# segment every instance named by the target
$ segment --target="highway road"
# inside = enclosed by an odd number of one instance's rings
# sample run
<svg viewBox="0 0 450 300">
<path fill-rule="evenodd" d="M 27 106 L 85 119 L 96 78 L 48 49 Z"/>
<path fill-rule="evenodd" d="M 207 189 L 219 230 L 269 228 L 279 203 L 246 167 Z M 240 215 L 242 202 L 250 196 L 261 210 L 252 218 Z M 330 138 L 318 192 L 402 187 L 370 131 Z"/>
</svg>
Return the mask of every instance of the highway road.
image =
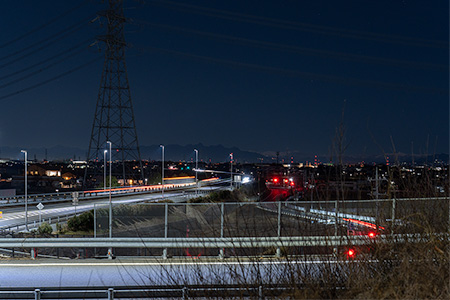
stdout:
<svg viewBox="0 0 450 300">
<path fill-rule="evenodd" d="M 39 223 L 39 215 L 41 212 L 41 219 L 47 221 L 51 218 L 53 223 L 56 223 L 58 217 L 73 216 L 75 212 L 80 213 L 93 209 L 95 204 L 95 208 L 101 208 L 108 207 L 109 203 L 103 199 L 99 199 L 95 200 L 80 200 L 79 205 L 73 207 L 72 202 L 45 203 L 43 208 L 40 213 L 35 203 L 28 205 L 28 222 L 30 230 L 37 227 Z M 25 230 L 25 213 L 23 205 L 18 207 L 6 207 L 0 208 L 2 212 L 2 219 L 0 219 L 0 229 L 14 228 L 16 230 Z M 154 202 L 162 199 L 161 193 L 157 193 L 141 194 L 129 194 L 121 197 L 117 197 L 112 198 L 112 205 L 147 202 Z M 177 190 L 179 191 L 165 191 L 164 198 L 170 199 L 175 202 L 183 202 L 188 199 L 183 191 Z M 199 193 L 207 193 L 224 187 L 216 186 L 199 187 Z M 188 188 L 192 191 L 190 194 L 192 196 L 193 191 L 192 188 Z"/>
</svg>

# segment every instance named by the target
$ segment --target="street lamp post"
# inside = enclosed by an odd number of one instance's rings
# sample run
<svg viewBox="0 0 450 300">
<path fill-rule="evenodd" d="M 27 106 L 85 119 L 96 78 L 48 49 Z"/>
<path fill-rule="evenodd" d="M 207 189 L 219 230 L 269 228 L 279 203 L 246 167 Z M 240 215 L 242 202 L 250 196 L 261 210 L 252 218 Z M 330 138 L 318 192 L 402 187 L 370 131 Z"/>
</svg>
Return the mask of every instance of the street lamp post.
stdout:
<svg viewBox="0 0 450 300">
<path fill-rule="evenodd" d="M 196 194 L 198 194 L 198 151 L 199 150 L 195 149 L 194 150 L 196 154 L 196 159 L 195 174 L 196 190 Z"/>
<path fill-rule="evenodd" d="M 107 141 L 107 144 L 109 144 L 109 152 L 110 156 L 109 165 L 109 237 L 111 240 L 112 236 L 112 201 L 111 197 L 112 181 L 112 143 L 109 141 Z M 107 255 L 109 259 L 113 259 L 112 248 L 110 248 L 108 249 L 108 253 Z"/>
<path fill-rule="evenodd" d="M 25 150 L 21 150 L 22 153 L 24 153 L 25 175 L 24 173 L 25 181 L 24 187 L 25 189 L 25 226 L 27 232 L 28 230 L 28 210 L 27 206 L 28 202 L 27 191 L 27 151 Z"/>
<path fill-rule="evenodd" d="M 162 190 L 161 188 L 162 192 L 162 199 L 164 199 L 164 147 L 165 149 L 164 145 L 160 145 L 160 146 L 162 149 Z"/>
<path fill-rule="evenodd" d="M 107 141 L 107 144 L 109 144 L 109 152 L 110 156 L 109 167 L 109 238 L 112 238 L 112 201 L 111 197 L 112 181 L 112 148 L 112 143 L 109 141 Z"/>
<path fill-rule="evenodd" d="M 230 153 L 230 178 L 231 176 L 230 183 L 230 189 L 234 188 L 233 187 L 233 153 Z"/>
<path fill-rule="evenodd" d="M 106 158 L 107 160 L 106 156 L 108 151 L 106 150 L 104 150 L 104 190 L 106 190 L 106 172 L 107 174 L 106 168 L 107 162 Z"/>
</svg>

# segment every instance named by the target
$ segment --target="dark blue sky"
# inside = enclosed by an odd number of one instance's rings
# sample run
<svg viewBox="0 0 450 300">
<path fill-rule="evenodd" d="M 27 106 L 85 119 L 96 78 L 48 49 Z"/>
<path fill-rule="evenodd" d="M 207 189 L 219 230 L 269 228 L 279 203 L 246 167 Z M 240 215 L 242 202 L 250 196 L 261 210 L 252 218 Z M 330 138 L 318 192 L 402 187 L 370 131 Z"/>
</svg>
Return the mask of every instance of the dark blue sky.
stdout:
<svg viewBox="0 0 450 300">
<path fill-rule="evenodd" d="M 345 100 L 345 123 L 348 154 L 379 154 L 392 151 L 391 135 L 398 152 L 410 153 L 413 142 L 415 153 L 426 153 L 431 153 L 448 152 L 449 138 L 449 73 L 448 64 L 449 12 L 448 1 L 382 1 L 368 0 L 346 1 L 199 1 L 125 1 L 125 14 L 130 20 L 126 27 L 126 39 L 130 45 L 127 54 L 128 72 L 140 144 L 219 144 L 257 151 L 299 151 L 307 155 L 328 155 Z M 0 100 L 2 111 L 0 122 L 0 146 L 49 147 L 56 145 L 73 146 L 87 150 L 103 63 L 97 44 L 88 48 L 105 30 L 104 20 L 89 23 L 106 5 L 96 1 L 24 1 L 2 2 L 0 54 Z M 96 58 L 100 59 L 77 71 L 72 71 Z"/>
</svg>

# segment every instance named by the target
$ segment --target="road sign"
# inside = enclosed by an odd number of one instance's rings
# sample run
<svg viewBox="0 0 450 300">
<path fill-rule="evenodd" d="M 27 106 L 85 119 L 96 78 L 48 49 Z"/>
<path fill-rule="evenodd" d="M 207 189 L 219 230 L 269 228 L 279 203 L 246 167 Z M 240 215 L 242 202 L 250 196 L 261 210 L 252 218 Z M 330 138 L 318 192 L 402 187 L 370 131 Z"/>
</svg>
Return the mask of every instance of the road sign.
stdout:
<svg viewBox="0 0 450 300">
<path fill-rule="evenodd" d="M 79 193 L 77 192 L 72 192 L 72 198 L 73 196 L 72 205 L 76 206 L 77 204 L 78 206 L 78 200 L 79 202 L 78 196 L 79 198 Z"/>
<path fill-rule="evenodd" d="M 0 211 L 0 219 L 2 219 L 2 211 Z"/>
<path fill-rule="evenodd" d="M 41 212 L 44 207 L 45 206 L 41 203 L 39 203 L 36 207 L 38 208 L 39 212 L 39 225 L 41 225 Z"/>
</svg>

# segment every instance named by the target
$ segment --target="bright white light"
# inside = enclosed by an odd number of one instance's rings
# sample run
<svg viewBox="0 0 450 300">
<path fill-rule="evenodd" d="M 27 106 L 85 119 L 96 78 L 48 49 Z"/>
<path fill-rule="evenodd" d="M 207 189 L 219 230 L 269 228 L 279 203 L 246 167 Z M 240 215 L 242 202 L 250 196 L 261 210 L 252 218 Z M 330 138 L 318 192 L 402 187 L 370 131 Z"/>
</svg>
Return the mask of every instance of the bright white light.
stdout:
<svg viewBox="0 0 450 300">
<path fill-rule="evenodd" d="M 242 180 L 242 182 L 243 184 L 248 183 L 250 182 L 250 178 L 248 177 L 244 177 Z"/>
</svg>

